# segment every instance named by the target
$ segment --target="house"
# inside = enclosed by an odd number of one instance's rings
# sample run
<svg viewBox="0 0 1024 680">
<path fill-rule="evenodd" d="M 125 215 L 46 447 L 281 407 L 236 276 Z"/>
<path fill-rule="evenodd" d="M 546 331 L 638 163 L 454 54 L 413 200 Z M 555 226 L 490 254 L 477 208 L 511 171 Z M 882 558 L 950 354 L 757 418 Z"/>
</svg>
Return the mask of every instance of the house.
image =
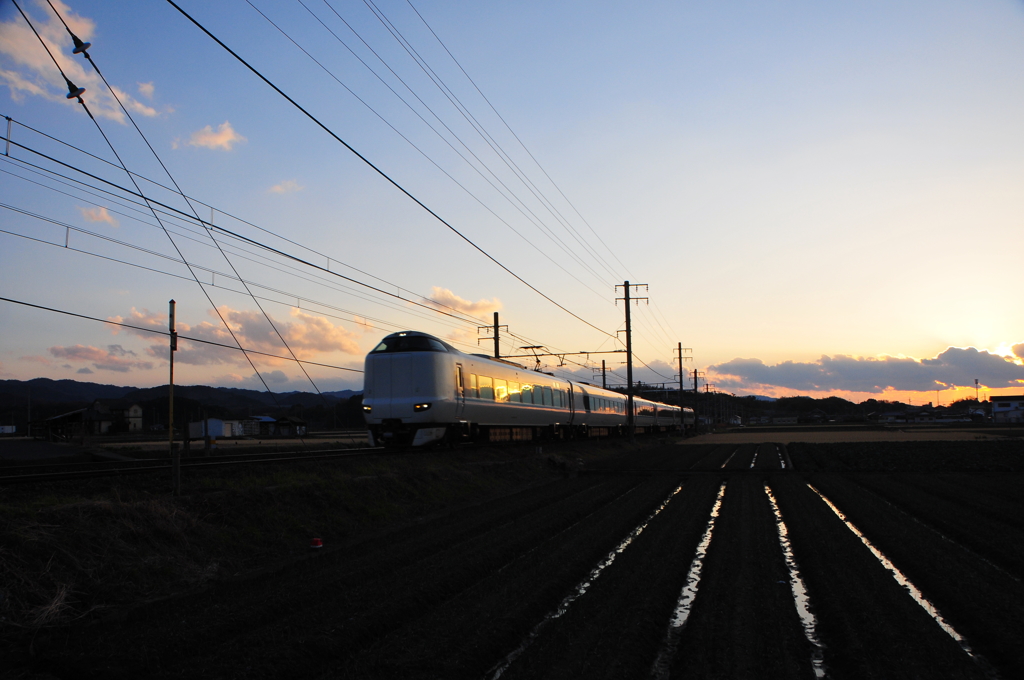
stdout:
<svg viewBox="0 0 1024 680">
<path fill-rule="evenodd" d="M 242 429 L 241 436 L 260 436 L 269 437 L 274 435 L 277 419 L 269 416 L 251 416 L 240 421 L 240 425 Z"/>
<path fill-rule="evenodd" d="M 990 396 L 990 401 L 992 412 L 992 421 L 995 423 L 1024 423 L 1024 394 L 1020 395 L 1012 395 Z"/>
<path fill-rule="evenodd" d="M 284 416 L 276 420 L 276 432 L 277 436 L 290 437 L 294 436 L 299 437 L 305 436 L 307 425 L 305 420 L 291 416 Z"/>
<path fill-rule="evenodd" d="M 798 423 L 798 416 L 776 416 L 772 418 L 772 424 L 780 425 L 781 424 L 790 425 L 794 425 Z"/>
<path fill-rule="evenodd" d="M 93 402 L 92 409 L 96 415 L 95 420 L 109 421 L 109 425 L 99 433 L 105 433 L 109 431 L 122 432 L 141 432 L 143 428 L 143 410 L 140 404 L 122 399 L 98 399 Z"/>
<path fill-rule="evenodd" d="M 243 430 L 242 421 L 234 420 L 226 420 L 214 418 L 208 418 L 204 420 L 189 423 L 189 437 L 193 439 L 200 439 L 208 436 L 212 438 L 226 438 L 242 436 Z"/>
</svg>

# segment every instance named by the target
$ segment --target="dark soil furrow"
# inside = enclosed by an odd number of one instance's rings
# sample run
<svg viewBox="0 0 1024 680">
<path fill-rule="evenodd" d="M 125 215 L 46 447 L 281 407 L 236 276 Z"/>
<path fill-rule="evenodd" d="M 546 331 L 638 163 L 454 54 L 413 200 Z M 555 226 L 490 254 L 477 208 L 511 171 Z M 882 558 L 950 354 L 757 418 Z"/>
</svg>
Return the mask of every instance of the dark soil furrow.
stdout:
<svg viewBox="0 0 1024 680">
<path fill-rule="evenodd" d="M 907 512 L 922 519 L 931 526 L 1012 574 L 1019 579 L 1024 578 L 1024 535 L 991 516 L 980 515 L 971 508 L 951 501 L 938 498 L 919 485 L 908 485 L 903 479 L 878 476 L 860 476 L 858 482 Z M 1019 514 L 1023 508 L 1017 508 Z"/>
<path fill-rule="evenodd" d="M 408 627 L 402 628 L 336 670 L 341 677 L 480 677 L 497 661 L 517 647 L 537 622 L 554 609 L 593 567 L 671 493 L 675 484 L 659 478 L 649 480 L 623 504 L 582 525 L 557 544 L 546 545 L 532 552 L 529 560 L 518 561 L 492 577 L 470 586 L 467 590 Z"/>
<path fill-rule="evenodd" d="M 772 484 L 783 518 L 789 529 L 792 546 L 811 596 L 825 650 L 825 663 L 830 677 L 839 680 L 846 678 L 984 678 L 983 674 L 963 651 L 908 594 L 860 541 L 810 488 L 796 478 L 780 478 Z"/>
<path fill-rule="evenodd" d="M 672 667 L 671 677 L 733 677 L 814 678 L 811 661 L 812 649 L 805 636 L 793 602 L 788 572 L 779 542 L 773 513 L 764 491 L 764 481 L 751 477 L 730 479 L 713 535 L 696 598 Z"/>
<path fill-rule="evenodd" d="M 970 645 L 1002 670 L 1003 677 L 1024 677 L 1024 641 L 1020 634 L 1020 613 L 1024 608 L 1024 585 L 981 560 L 971 552 L 945 540 L 942 536 L 917 523 L 887 502 L 872 493 L 839 478 L 824 478 L 815 482 L 821 491 L 843 509 L 844 514 L 915 584 L 955 630 L 966 638 Z"/>
<path fill-rule="evenodd" d="M 703 477 L 688 481 L 681 491 L 616 560 L 561 617 L 551 620 L 531 647 L 507 669 L 502 678 L 641 678 L 649 675 L 689 568 L 689 564 L 703 532 L 719 486 L 719 480 Z"/>
</svg>

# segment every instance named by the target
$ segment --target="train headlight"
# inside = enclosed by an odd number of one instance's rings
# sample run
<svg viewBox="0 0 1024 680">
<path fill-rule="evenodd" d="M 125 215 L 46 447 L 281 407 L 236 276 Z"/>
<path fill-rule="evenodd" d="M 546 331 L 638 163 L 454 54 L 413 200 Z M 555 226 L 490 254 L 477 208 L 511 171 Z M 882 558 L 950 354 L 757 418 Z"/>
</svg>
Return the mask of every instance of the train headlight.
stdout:
<svg viewBox="0 0 1024 680">
<path fill-rule="evenodd" d="M 371 413 L 372 411 L 372 407 L 368 405 L 363 405 L 363 411 L 366 413 Z"/>
<path fill-rule="evenodd" d="M 429 410 L 431 407 L 431 403 L 420 403 L 414 405 L 414 412 L 421 412 Z"/>
</svg>

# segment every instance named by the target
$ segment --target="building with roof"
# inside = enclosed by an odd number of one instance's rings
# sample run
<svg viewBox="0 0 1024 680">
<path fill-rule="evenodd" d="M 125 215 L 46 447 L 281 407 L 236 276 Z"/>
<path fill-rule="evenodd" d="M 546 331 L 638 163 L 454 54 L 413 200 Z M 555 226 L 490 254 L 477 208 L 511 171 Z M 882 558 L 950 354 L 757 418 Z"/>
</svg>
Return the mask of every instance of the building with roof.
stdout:
<svg viewBox="0 0 1024 680">
<path fill-rule="evenodd" d="M 1014 395 L 990 396 L 990 400 L 992 420 L 995 423 L 1024 423 L 1024 394 Z"/>
</svg>

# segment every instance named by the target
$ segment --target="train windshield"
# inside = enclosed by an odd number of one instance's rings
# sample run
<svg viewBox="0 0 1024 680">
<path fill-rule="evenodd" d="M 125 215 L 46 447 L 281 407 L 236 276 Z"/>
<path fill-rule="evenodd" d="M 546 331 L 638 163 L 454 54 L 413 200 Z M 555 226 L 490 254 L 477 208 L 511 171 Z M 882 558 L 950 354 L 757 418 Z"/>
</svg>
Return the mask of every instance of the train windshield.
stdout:
<svg viewBox="0 0 1024 680">
<path fill-rule="evenodd" d="M 386 338 L 376 347 L 370 353 L 406 352 L 427 351 L 445 352 L 449 349 L 439 340 L 429 337 L 416 335 L 412 336 L 390 336 Z"/>
</svg>

